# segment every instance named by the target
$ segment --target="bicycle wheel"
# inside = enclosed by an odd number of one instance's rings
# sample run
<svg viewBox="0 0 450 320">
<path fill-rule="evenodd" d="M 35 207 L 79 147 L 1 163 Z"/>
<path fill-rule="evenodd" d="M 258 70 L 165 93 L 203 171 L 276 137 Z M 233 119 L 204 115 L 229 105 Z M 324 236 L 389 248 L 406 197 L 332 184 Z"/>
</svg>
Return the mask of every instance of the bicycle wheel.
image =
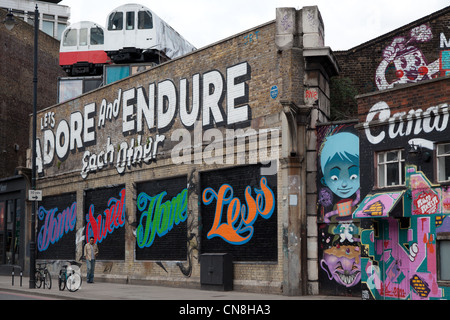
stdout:
<svg viewBox="0 0 450 320">
<path fill-rule="evenodd" d="M 77 273 L 74 273 L 68 277 L 67 280 L 67 287 L 69 291 L 74 292 L 78 290 L 81 286 L 82 280 L 81 276 Z"/>
<path fill-rule="evenodd" d="M 60 272 L 58 279 L 58 286 L 60 291 L 63 291 L 65 289 L 66 283 L 66 276 L 65 272 L 61 271 Z"/>
<path fill-rule="evenodd" d="M 44 279 L 45 283 L 44 284 L 44 288 L 47 287 L 49 289 L 51 289 L 52 283 L 51 276 L 48 270 L 46 268 L 44 271 Z"/>
<path fill-rule="evenodd" d="M 41 272 L 37 270 L 35 273 L 35 286 L 36 288 L 40 288 L 42 284 L 42 281 Z"/>
</svg>

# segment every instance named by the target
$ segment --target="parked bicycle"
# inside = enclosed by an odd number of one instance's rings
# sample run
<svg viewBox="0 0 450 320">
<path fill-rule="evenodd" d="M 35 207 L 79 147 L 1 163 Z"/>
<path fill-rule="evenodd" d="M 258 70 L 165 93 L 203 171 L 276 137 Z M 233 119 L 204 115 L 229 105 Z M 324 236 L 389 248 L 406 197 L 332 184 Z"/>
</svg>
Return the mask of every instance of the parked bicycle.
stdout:
<svg viewBox="0 0 450 320">
<path fill-rule="evenodd" d="M 42 284 L 45 286 L 43 286 L 44 290 L 46 287 L 51 290 L 52 282 L 50 273 L 47 268 L 47 263 L 37 263 L 38 267 L 36 268 L 35 277 L 35 284 L 36 288 L 41 288 Z"/>
<path fill-rule="evenodd" d="M 74 261 L 69 261 L 70 265 L 63 265 L 60 271 L 58 279 L 59 290 L 62 291 L 67 287 L 68 291 L 74 292 L 78 290 L 81 286 L 82 280 L 79 267 L 82 265 Z"/>
</svg>

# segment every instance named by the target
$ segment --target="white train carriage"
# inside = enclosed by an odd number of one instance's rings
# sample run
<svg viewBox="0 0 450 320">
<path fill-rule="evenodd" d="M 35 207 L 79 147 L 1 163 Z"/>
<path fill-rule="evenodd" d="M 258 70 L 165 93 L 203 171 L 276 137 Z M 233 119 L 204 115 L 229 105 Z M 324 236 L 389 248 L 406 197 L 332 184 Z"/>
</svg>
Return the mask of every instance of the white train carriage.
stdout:
<svg viewBox="0 0 450 320">
<path fill-rule="evenodd" d="M 60 66 L 65 70 L 68 75 L 73 76 L 96 75 L 102 74 L 104 65 L 111 63 L 111 59 L 107 55 L 105 51 L 105 30 L 102 26 L 90 21 L 82 21 L 68 26 L 63 32 L 60 44 Z"/>
<path fill-rule="evenodd" d="M 105 51 L 114 63 L 143 62 L 154 62 L 158 63 L 181 56 L 195 50 L 195 47 L 188 42 L 171 27 L 150 10 L 146 7 L 138 4 L 126 4 L 115 9 L 109 14 L 106 23 Z"/>
</svg>

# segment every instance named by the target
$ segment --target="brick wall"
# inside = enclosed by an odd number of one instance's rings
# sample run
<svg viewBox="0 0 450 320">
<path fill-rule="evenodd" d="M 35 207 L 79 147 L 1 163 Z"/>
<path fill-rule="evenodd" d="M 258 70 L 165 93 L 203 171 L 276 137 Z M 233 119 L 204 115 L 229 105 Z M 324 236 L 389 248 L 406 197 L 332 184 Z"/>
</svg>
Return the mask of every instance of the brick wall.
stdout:
<svg viewBox="0 0 450 320">
<path fill-rule="evenodd" d="M 450 33 L 448 28 L 450 24 L 450 6 L 358 46 L 346 51 L 337 51 L 335 54 L 341 68 L 341 73 L 334 81 L 333 89 L 340 90 L 346 90 L 352 93 L 362 94 L 391 88 L 398 84 L 417 82 L 446 75 L 450 68 L 447 57 L 450 51 Z M 347 115 L 356 117 L 356 100 L 348 99 L 345 106 L 336 105 L 342 100 L 336 101 L 332 108 L 351 108 Z M 348 81 L 348 86 L 341 89 L 344 81 Z M 337 120 L 345 120 L 341 118 Z"/>
<path fill-rule="evenodd" d="M 32 112 L 33 98 L 33 63 L 34 27 L 16 18 L 17 24 L 10 32 L 1 23 L 0 27 L 0 55 L 2 60 L 0 66 L 0 117 L 1 121 L 0 130 L 0 177 L 6 177 L 14 175 L 16 166 L 26 166 L 26 151 L 28 145 L 29 116 Z M 56 103 L 57 99 L 57 78 L 65 74 L 59 66 L 59 41 L 40 31 L 39 36 L 38 67 L 38 110 L 45 108 Z M 6 10 L 0 9 L 0 21 L 4 21 L 6 14 Z"/>
<path fill-rule="evenodd" d="M 53 106 L 38 114 L 38 122 L 47 116 L 55 120 L 55 125 L 38 128 L 39 149 L 42 157 L 38 186 L 47 195 L 76 192 L 78 206 L 76 259 L 81 257 L 85 231 L 85 219 L 89 209 L 87 197 L 91 193 L 97 201 L 107 202 L 111 195 L 99 197 L 104 189 L 118 185 L 124 186 L 126 194 L 126 214 L 124 249 L 124 258 L 116 259 L 104 256 L 97 264 L 96 277 L 112 280 L 135 282 L 143 281 L 180 286 L 199 286 L 200 268 L 199 256 L 210 251 L 203 241 L 209 241 L 205 235 L 212 227 L 210 217 L 203 218 L 202 190 L 212 186 L 216 192 L 221 185 L 228 183 L 234 188 L 241 187 L 249 179 L 242 179 L 239 186 L 229 177 L 243 178 L 239 172 L 260 174 L 260 167 L 248 172 L 247 167 L 261 161 L 260 154 L 249 152 L 258 146 L 247 141 L 245 153 L 238 152 L 237 136 L 253 131 L 256 135 L 263 129 L 273 129 L 275 136 L 268 135 L 268 153 L 281 145 L 282 106 L 280 100 L 302 99 L 301 90 L 292 88 L 287 75 L 301 72 L 291 68 L 291 52 L 279 53 L 274 43 L 275 32 L 274 23 L 268 23 L 139 74 L 119 81 L 57 106 Z M 246 222 L 256 229 L 253 241 L 245 247 L 233 246 L 239 262 L 234 267 L 235 289 L 282 292 L 283 259 L 281 215 L 275 214 L 265 219 L 258 214 L 255 221 Z M 169 193 L 160 201 L 174 203 L 172 199 L 184 189 L 188 189 L 188 206 L 185 220 L 174 223 L 171 228 L 159 223 L 155 243 L 143 242 L 145 248 L 136 248 L 136 236 L 145 237 L 146 222 L 156 218 L 151 215 L 151 201 L 147 202 L 148 210 L 138 209 L 136 203 L 143 192 L 152 197 L 164 191 Z M 181 122 L 181 107 L 187 100 L 189 113 L 198 98 L 204 105 L 215 93 L 221 95 L 207 117 L 201 107 L 198 126 L 187 126 Z M 142 152 L 151 140 L 156 147 L 153 159 L 124 163 L 121 173 L 117 168 L 118 156 L 125 157 L 132 147 Z M 164 107 L 155 112 L 154 127 L 149 127 L 144 118 L 142 131 L 134 120 L 138 116 L 137 105 L 144 106 L 143 99 L 147 105 L 162 103 Z M 274 174 L 270 182 L 277 200 L 280 196 L 281 175 Z M 176 110 L 173 119 L 164 124 L 160 122 L 176 98 Z M 108 108 L 113 111 L 115 102 L 121 113 L 115 117 L 114 113 L 101 122 Z M 207 185 L 201 178 L 203 174 L 209 176 L 215 185 Z M 216 214 L 216 199 L 208 205 L 211 214 Z M 227 175 L 220 169 L 236 167 L 237 172 Z M 230 160 L 225 144 L 230 142 L 234 145 Z M 255 191 L 261 185 L 248 183 L 252 189 L 251 197 L 256 197 Z M 271 98 L 271 89 L 274 85 L 279 88 L 278 96 Z M 114 162 L 103 165 L 109 153 L 114 154 Z M 124 130 L 124 122 L 136 125 L 134 129 Z M 246 199 L 242 193 L 234 195 L 245 205 Z M 220 224 L 227 224 L 225 207 Z M 214 79 L 216 86 L 206 85 L 206 79 Z M 178 147 L 176 155 L 178 162 L 173 163 L 173 151 Z M 107 242 L 99 244 L 99 250 L 106 250 Z M 85 165 L 88 169 L 84 178 L 80 172 Z M 231 83 L 232 71 L 240 74 Z M 272 147 L 272 137 L 279 143 Z M 167 95 L 157 97 L 164 89 Z M 203 93 L 197 96 L 200 84 Z M 112 237 L 119 227 L 107 236 Z M 67 144 L 73 141 L 73 149 Z M 267 238 L 265 230 L 271 230 Z M 134 109 L 128 114 L 129 106 Z M 223 244 L 219 236 L 216 240 Z M 239 227 L 232 224 L 231 229 Z"/>
</svg>

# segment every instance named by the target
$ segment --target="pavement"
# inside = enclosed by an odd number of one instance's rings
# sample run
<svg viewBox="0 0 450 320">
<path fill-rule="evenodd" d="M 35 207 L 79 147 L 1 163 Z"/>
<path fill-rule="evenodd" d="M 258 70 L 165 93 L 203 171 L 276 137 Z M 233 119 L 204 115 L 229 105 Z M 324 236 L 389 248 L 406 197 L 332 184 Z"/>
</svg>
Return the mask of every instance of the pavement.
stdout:
<svg viewBox="0 0 450 320">
<path fill-rule="evenodd" d="M 263 301 L 272 300 L 284 301 L 305 300 L 362 300 L 359 298 L 317 295 L 311 296 L 288 296 L 273 294 L 263 294 L 234 291 L 214 291 L 197 289 L 168 287 L 148 285 L 142 285 L 97 281 L 92 284 L 87 283 L 84 278 L 81 288 L 75 292 L 69 292 L 66 288 L 63 292 L 59 290 L 57 280 L 52 278 L 52 289 L 42 288 L 29 289 L 29 277 L 22 277 L 22 285 L 20 285 L 20 276 L 16 275 L 13 282 L 11 276 L 0 276 L 0 291 L 16 292 L 26 295 L 37 295 L 51 299 L 72 300 L 161 300 L 184 301 L 201 300 L 199 301 L 226 300 L 232 301 L 245 300 Z"/>
</svg>

